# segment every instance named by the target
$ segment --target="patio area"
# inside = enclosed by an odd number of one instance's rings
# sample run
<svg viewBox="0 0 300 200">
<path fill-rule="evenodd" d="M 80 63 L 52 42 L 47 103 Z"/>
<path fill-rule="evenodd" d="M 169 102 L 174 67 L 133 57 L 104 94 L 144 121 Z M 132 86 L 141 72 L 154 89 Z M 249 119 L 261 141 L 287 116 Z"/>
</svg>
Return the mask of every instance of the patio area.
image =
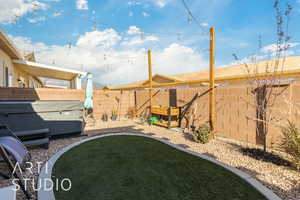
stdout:
<svg viewBox="0 0 300 200">
<path fill-rule="evenodd" d="M 282 153 L 276 152 L 279 158 L 274 158 L 275 162 L 274 163 L 265 161 L 246 153 L 245 149 L 257 148 L 255 145 L 232 141 L 219 138 L 212 141 L 206 144 L 200 144 L 193 141 L 190 136 L 176 131 L 154 126 L 149 126 L 142 123 L 138 120 L 121 120 L 123 121 L 105 122 L 96 122 L 96 124 L 87 126 L 85 132 L 88 135 L 83 137 L 68 138 L 52 140 L 48 150 L 40 148 L 31 149 L 32 159 L 33 162 L 41 162 L 45 163 L 49 158 L 62 148 L 79 141 L 87 138 L 110 133 L 117 133 L 121 132 L 136 133 L 151 135 L 162 139 L 191 151 L 201 153 L 216 159 L 221 162 L 229 165 L 249 174 L 254 177 L 271 190 L 281 198 L 286 200 L 288 199 L 295 200 L 300 198 L 300 179 L 299 172 L 288 166 L 288 157 Z M 33 170 L 34 171 L 33 175 L 29 174 L 27 178 L 34 178 L 36 181 L 38 176 L 38 170 L 35 166 Z M 2 185 L 7 185 L 12 184 L 8 181 L 4 181 Z M 22 195 L 20 192 L 17 199 L 23 199 Z M 32 192 L 35 196 L 36 199 L 36 193 Z"/>
</svg>

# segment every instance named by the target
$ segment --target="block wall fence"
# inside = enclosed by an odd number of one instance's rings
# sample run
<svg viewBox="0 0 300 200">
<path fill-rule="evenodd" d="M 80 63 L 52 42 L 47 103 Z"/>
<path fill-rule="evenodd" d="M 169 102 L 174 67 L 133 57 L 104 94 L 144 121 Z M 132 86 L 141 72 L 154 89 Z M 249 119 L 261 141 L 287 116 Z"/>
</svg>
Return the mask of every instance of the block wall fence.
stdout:
<svg viewBox="0 0 300 200">
<path fill-rule="evenodd" d="M 257 96 L 249 87 L 242 86 L 234 86 L 218 87 L 216 90 L 216 135 L 223 137 L 237 140 L 254 144 L 262 144 L 263 138 L 258 132 L 259 123 L 257 120 L 257 110 L 256 106 Z M 98 121 L 105 112 L 109 117 L 113 110 L 118 110 L 121 118 L 128 117 L 130 110 L 135 110 L 137 117 L 145 117 L 149 111 L 149 94 L 148 90 L 132 91 L 107 91 L 96 89 L 94 92 L 94 116 Z M 274 104 L 271 108 L 271 112 L 275 123 L 269 126 L 269 133 L 267 136 L 267 142 L 269 147 L 279 146 L 282 137 L 281 130 L 281 126 L 284 126 L 288 120 L 292 121 L 299 125 L 300 121 L 300 84 L 292 84 L 283 85 L 275 89 L 278 95 Z M 153 105 L 170 106 L 182 106 L 191 101 L 196 94 L 201 95 L 195 102 L 195 126 L 199 126 L 208 122 L 208 97 L 207 88 L 203 87 L 188 88 L 168 89 L 154 90 L 153 95 Z M 84 101 L 85 94 L 85 90 L 59 89 L 37 88 L 38 89 L 22 88 L 0 88 L 0 101 L 19 101 L 52 100 L 79 100 Z M 188 118 L 184 118 L 182 122 L 183 129 L 187 124 Z"/>
<path fill-rule="evenodd" d="M 85 97 L 85 90 L 61 89 L 37 88 L 36 89 L 28 88 L 0 88 L 0 101 L 25 101 L 48 100 L 77 100 L 84 101 Z M 126 117 L 129 109 L 134 108 L 135 104 L 134 92 L 126 91 L 109 91 L 99 90 L 95 89 L 94 92 L 94 108 L 93 112 L 96 119 L 100 119 L 105 112 L 109 117 L 114 109 L 119 111 L 121 117 Z"/>
<path fill-rule="evenodd" d="M 251 88 L 244 86 L 227 86 L 225 87 L 218 87 L 216 90 L 216 122 L 215 127 L 216 135 L 222 137 L 259 145 L 263 144 L 263 136 L 259 130 L 261 123 L 258 119 L 256 102 L 258 98 Z M 289 120 L 294 122 L 300 126 L 300 84 L 286 84 L 279 87 L 273 88 L 272 94 L 276 95 L 274 105 L 270 107 L 270 115 L 273 119 L 269 127 L 269 131 L 267 135 L 267 145 L 270 147 L 278 147 L 282 142 L 282 135 L 281 131 L 282 127 L 286 125 Z M 169 106 L 174 104 L 174 100 L 178 106 L 182 106 L 191 101 L 196 94 L 203 95 L 196 100 L 194 107 L 196 111 L 195 116 L 194 125 L 197 126 L 207 124 L 209 119 L 209 99 L 208 88 L 202 87 L 196 88 L 181 88 L 174 91 L 170 90 L 157 90 L 153 92 L 153 105 Z M 143 116 L 149 106 L 149 95 L 148 91 L 138 91 L 136 94 L 136 106 L 138 116 Z M 186 126 L 189 119 L 188 117 L 182 119 L 182 129 Z"/>
</svg>

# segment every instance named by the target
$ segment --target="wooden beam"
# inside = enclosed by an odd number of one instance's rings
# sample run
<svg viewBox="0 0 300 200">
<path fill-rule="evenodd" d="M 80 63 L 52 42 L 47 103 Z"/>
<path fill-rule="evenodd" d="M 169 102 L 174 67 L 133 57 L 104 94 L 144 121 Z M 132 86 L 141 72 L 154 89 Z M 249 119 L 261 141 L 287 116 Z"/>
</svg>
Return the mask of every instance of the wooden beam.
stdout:
<svg viewBox="0 0 300 200">
<path fill-rule="evenodd" d="M 149 80 L 149 94 L 150 110 L 150 116 L 151 116 L 152 100 L 152 61 L 151 54 L 151 50 L 148 50 L 148 64 Z"/>
<path fill-rule="evenodd" d="M 210 61 L 209 80 L 210 91 L 209 96 L 209 117 L 210 127 L 212 131 L 215 129 L 215 103 L 216 105 L 215 98 L 215 56 L 214 52 L 215 38 L 215 32 L 214 28 L 210 28 Z"/>
<path fill-rule="evenodd" d="M 260 73 L 262 74 L 248 75 L 250 74 L 240 75 L 236 75 L 220 77 L 216 77 L 215 79 L 215 83 L 229 82 L 239 80 L 245 80 L 249 81 L 249 79 L 251 80 L 255 80 L 259 79 L 262 80 L 266 78 L 266 74 L 264 73 Z M 209 78 L 204 78 L 202 79 L 194 80 L 178 82 L 168 83 L 162 83 L 158 84 L 152 83 L 152 88 L 165 88 L 169 87 L 186 86 L 192 86 L 203 83 L 209 83 Z M 146 89 L 150 88 L 148 83 L 145 85 L 141 85 L 122 87 L 118 87 L 108 86 L 104 89 L 113 90 L 129 90 L 142 89 Z M 291 70 L 287 71 L 281 73 L 283 74 L 278 75 L 278 79 L 299 77 L 300 75 L 300 70 Z"/>
</svg>

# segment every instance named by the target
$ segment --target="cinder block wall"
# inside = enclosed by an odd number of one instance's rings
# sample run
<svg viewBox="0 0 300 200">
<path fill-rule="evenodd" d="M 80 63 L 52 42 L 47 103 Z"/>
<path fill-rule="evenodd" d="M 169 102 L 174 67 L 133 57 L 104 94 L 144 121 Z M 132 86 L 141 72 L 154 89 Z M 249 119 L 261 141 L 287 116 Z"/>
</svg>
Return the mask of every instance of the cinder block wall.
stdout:
<svg viewBox="0 0 300 200">
<path fill-rule="evenodd" d="M 100 119 L 105 112 L 110 118 L 113 110 L 117 110 L 121 118 L 123 118 L 127 116 L 130 108 L 134 108 L 135 106 L 135 96 L 133 91 L 111 91 L 99 90 L 95 90 L 94 93 L 94 115 L 96 119 Z"/>
<path fill-rule="evenodd" d="M 150 104 L 149 97 L 149 90 L 143 90 L 141 91 L 137 91 L 135 96 L 136 100 L 136 105 L 137 116 L 141 116 L 139 117 L 145 116 L 146 113 L 150 111 L 148 109 Z M 162 106 L 169 106 L 169 90 L 153 90 L 152 94 L 153 96 L 153 105 Z"/>
<path fill-rule="evenodd" d="M 38 89 L 26 88 L 0 88 L 0 101 L 24 101 L 47 100 L 77 100 L 84 101 L 85 97 L 85 90 L 61 89 L 37 88 Z M 94 90 L 94 115 L 96 119 L 100 119 L 103 114 L 107 113 L 110 118 L 113 109 L 116 109 L 119 113 L 120 117 L 126 117 L 130 108 L 135 108 L 135 97 L 133 91 L 114 91 Z"/>
<path fill-rule="evenodd" d="M 216 135 L 255 144 L 263 144 L 262 136 L 257 132 L 258 123 L 256 119 L 257 111 L 256 104 L 257 98 L 248 86 L 234 86 L 220 87 L 216 89 Z M 110 117 L 113 109 L 118 110 L 121 118 L 126 117 L 130 109 L 135 108 L 138 116 L 144 116 L 149 106 L 149 90 L 135 91 L 114 91 L 94 90 L 94 116 L 98 121 L 105 112 Z M 267 137 L 268 146 L 279 146 L 282 136 L 281 131 L 281 127 L 287 123 L 287 120 L 291 120 L 300 126 L 300 84 L 287 84 L 275 89 L 278 95 L 270 111 L 275 120 L 269 127 L 269 133 Z M 203 87 L 197 88 L 181 88 L 172 93 L 167 89 L 153 91 L 153 105 L 169 106 L 172 101 L 174 104 L 174 97 L 178 106 L 182 106 L 190 102 L 197 93 L 202 96 L 196 100 L 197 108 L 195 124 L 197 126 L 208 122 L 208 97 L 207 88 Z M 77 100 L 84 101 L 85 95 L 84 90 L 58 89 L 52 89 L 40 88 L 36 89 L 24 88 L 0 88 L 0 101 L 49 100 Z M 182 127 L 186 126 L 186 118 L 182 122 Z"/>
<path fill-rule="evenodd" d="M 0 88 L 0 100 L 3 101 L 25 101 L 30 100 L 28 101 L 41 100 L 79 100 L 83 101 L 84 99 L 84 90 L 59 89 L 37 88 L 36 89 L 30 88 Z"/>
<path fill-rule="evenodd" d="M 258 128 L 257 111 L 256 105 L 257 97 L 252 91 L 253 90 L 245 85 L 238 86 L 234 86 L 220 87 L 216 89 L 216 135 L 254 144 L 263 144 L 263 136 L 259 134 Z M 273 89 L 273 94 L 278 94 L 274 102 L 274 105 L 270 107 L 269 113 L 274 119 L 270 125 L 267 137 L 267 145 L 274 147 L 280 145 L 282 137 L 281 128 L 286 124 L 288 119 L 293 121 L 300 126 L 300 85 L 295 83 L 293 84 L 283 85 Z M 208 102 L 209 93 L 205 94 L 208 88 L 202 87 L 197 88 L 181 88 L 176 91 L 177 106 L 182 106 L 191 101 L 195 94 L 203 95 L 195 101 L 197 108 L 195 124 L 197 126 L 207 123 L 209 119 L 209 100 Z M 138 111 L 138 115 L 141 116 L 149 106 L 149 91 L 138 91 L 136 94 L 136 106 Z M 169 92 L 169 90 L 154 91 L 153 94 L 157 94 L 153 96 L 153 105 L 169 106 L 170 98 L 174 98 Z M 186 119 L 183 119 L 182 123 L 182 127 L 185 127 L 186 123 Z"/>
</svg>

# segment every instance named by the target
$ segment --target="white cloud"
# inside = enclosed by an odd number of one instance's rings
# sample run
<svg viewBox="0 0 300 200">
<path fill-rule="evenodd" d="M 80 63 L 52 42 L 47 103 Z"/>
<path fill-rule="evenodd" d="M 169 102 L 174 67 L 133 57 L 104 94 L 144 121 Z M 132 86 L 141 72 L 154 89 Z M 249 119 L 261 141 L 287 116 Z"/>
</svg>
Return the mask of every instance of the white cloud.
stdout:
<svg viewBox="0 0 300 200">
<path fill-rule="evenodd" d="M 147 42 L 157 42 L 160 40 L 155 36 L 148 36 L 144 38 L 140 36 L 135 36 L 135 37 L 128 39 L 128 38 L 123 41 L 122 44 L 124 46 L 138 46 L 143 44 Z"/>
<path fill-rule="evenodd" d="M 135 6 L 143 4 L 139 1 L 130 1 L 126 3 L 130 6 Z"/>
<path fill-rule="evenodd" d="M 131 17 L 134 15 L 132 11 L 130 11 L 128 15 Z"/>
<path fill-rule="evenodd" d="M 167 74 L 165 75 L 171 74 L 186 73 L 198 71 L 202 69 L 207 69 L 208 63 L 203 57 L 203 55 L 193 49 L 194 48 L 187 47 L 176 43 L 172 43 L 174 44 L 171 44 L 167 47 L 157 52 L 153 52 L 153 63 L 154 67 L 153 68 L 159 72 L 157 73 Z"/>
<path fill-rule="evenodd" d="M 127 32 L 128 35 L 133 35 L 140 34 L 143 32 L 140 30 L 141 29 L 135 26 L 130 26 Z"/>
<path fill-rule="evenodd" d="M 152 2 L 156 5 L 161 8 L 163 8 L 168 4 L 174 0 L 152 0 Z"/>
<path fill-rule="evenodd" d="M 29 13 L 35 12 L 39 10 L 47 10 L 48 6 L 45 4 L 39 1 L 33 0 L 1 0 L 0 7 L 1 12 L 0 13 L 0 23 L 5 24 L 9 24 L 14 23 L 21 17 Z"/>
<path fill-rule="evenodd" d="M 296 53 L 295 52 L 291 50 L 287 50 L 284 55 L 284 56 L 289 57 L 287 56 L 292 56 Z"/>
<path fill-rule="evenodd" d="M 88 71 L 93 73 L 96 81 L 102 83 L 115 85 L 139 80 L 143 80 L 147 78 L 147 62 L 146 49 L 138 44 L 131 46 L 123 46 L 122 43 L 127 41 L 126 38 L 122 38 L 119 33 L 112 29 L 108 29 L 101 31 L 88 32 L 80 36 L 78 40 L 71 45 L 46 45 L 43 43 L 34 43 L 29 38 L 21 37 L 14 37 L 10 36 L 20 49 L 35 51 L 37 61 L 42 63 L 49 64 L 55 63 L 55 65 L 74 69 Z M 174 43 L 153 51 L 153 69 L 154 73 L 159 73 L 168 75 L 172 74 L 192 72 L 200 70 L 202 66 L 203 70 L 207 67 L 207 63 L 202 54 L 189 47 Z M 148 36 L 143 40 L 150 41 L 155 41 L 160 39 L 154 36 Z"/>
<path fill-rule="evenodd" d="M 37 42 L 39 43 L 33 43 L 30 38 L 18 36 L 14 37 L 10 35 L 9 36 L 17 46 L 18 49 L 23 50 L 33 51 L 33 50 L 38 53 L 39 52 L 45 51 L 49 49 L 50 48 L 43 43 Z"/>
<path fill-rule="evenodd" d="M 208 27 L 210 25 L 207 23 L 201 23 L 200 25 L 203 27 Z"/>
<path fill-rule="evenodd" d="M 127 31 L 126 33 L 130 36 L 134 36 L 132 37 L 128 37 L 124 38 L 123 42 L 121 44 L 124 46 L 138 46 L 143 44 L 147 42 L 158 42 L 159 40 L 160 39 L 153 35 L 145 36 L 145 35 L 141 29 L 135 26 L 130 26 Z"/>
<path fill-rule="evenodd" d="M 88 10 L 89 9 L 88 6 L 88 0 L 77 0 L 76 3 L 76 5 L 77 9 L 82 10 Z"/>
<path fill-rule="evenodd" d="M 142 12 L 142 15 L 145 17 L 149 17 L 150 15 L 150 14 L 146 12 Z"/>
<path fill-rule="evenodd" d="M 157 0 L 156 3 L 158 6 L 162 8 L 163 7 L 166 5 L 166 1 L 162 0 Z"/>
<path fill-rule="evenodd" d="M 236 65 L 248 63 L 253 63 L 264 60 L 267 56 L 268 55 L 259 55 L 253 54 L 255 55 L 247 56 L 249 57 L 239 58 L 240 59 L 230 63 L 229 66 L 232 65 Z"/>
<path fill-rule="evenodd" d="M 30 23 L 37 23 L 43 21 L 47 20 L 45 19 L 47 18 L 43 16 L 39 16 L 41 17 L 30 18 L 26 20 Z"/>
<path fill-rule="evenodd" d="M 52 16 L 55 17 L 61 16 L 63 13 L 63 11 L 57 11 L 55 12 L 54 12 Z"/>
<path fill-rule="evenodd" d="M 114 29 L 107 29 L 103 31 L 97 31 L 89 32 L 85 33 L 85 35 L 80 36 L 77 42 L 77 46 L 85 48 L 106 47 L 106 48 L 111 47 L 117 44 L 118 41 L 122 39 Z"/>
<path fill-rule="evenodd" d="M 144 39 L 147 41 L 159 41 L 159 39 L 155 36 L 151 35 L 153 36 L 148 36 Z"/>
<path fill-rule="evenodd" d="M 141 6 L 146 9 L 150 7 L 150 5 L 153 5 L 160 8 L 163 8 L 168 4 L 174 0 L 139 0 L 141 1 L 137 0 L 132 0 L 134 1 L 129 1 L 126 3 L 130 6 Z"/>
<path fill-rule="evenodd" d="M 272 53 L 277 51 L 277 44 L 273 44 L 269 45 L 262 47 L 261 51 L 264 53 L 270 53 L 270 52 Z M 287 43 L 286 46 L 287 44 L 288 48 L 292 48 L 299 45 L 299 43 Z M 285 46 L 285 44 L 282 45 L 278 48 L 282 48 L 282 50 Z"/>
<path fill-rule="evenodd" d="M 294 51 L 290 49 L 299 45 L 299 43 L 286 43 L 288 44 L 283 44 L 279 47 L 282 51 L 281 55 L 284 56 L 289 56 L 294 55 Z M 273 44 L 269 45 L 262 47 L 261 52 L 267 54 L 271 56 L 275 56 L 278 51 L 278 47 L 277 44 Z M 288 47 L 287 48 L 287 49 L 284 48 Z"/>
<path fill-rule="evenodd" d="M 230 65 L 240 64 L 247 63 L 251 63 L 264 60 L 273 58 L 275 57 L 277 52 L 278 52 L 277 46 L 278 45 L 274 43 L 263 47 L 261 48 L 259 53 L 247 57 L 241 58 L 229 64 Z M 291 56 L 295 54 L 295 51 L 290 49 L 299 45 L 299 43 L 288 43 L 286 44 L 282 44 L 280 48 L 282 49 L 282 52 L 280 53 L 280 57 L 286 57 Z M 242 42 L 238 44 L 240 45 L 238 46 L 243 47 L 248 46 L 249 44 L 245 42 Z M 286 51 L 285 48 L 285 47 L 287 47 Z"/>
</svg>

